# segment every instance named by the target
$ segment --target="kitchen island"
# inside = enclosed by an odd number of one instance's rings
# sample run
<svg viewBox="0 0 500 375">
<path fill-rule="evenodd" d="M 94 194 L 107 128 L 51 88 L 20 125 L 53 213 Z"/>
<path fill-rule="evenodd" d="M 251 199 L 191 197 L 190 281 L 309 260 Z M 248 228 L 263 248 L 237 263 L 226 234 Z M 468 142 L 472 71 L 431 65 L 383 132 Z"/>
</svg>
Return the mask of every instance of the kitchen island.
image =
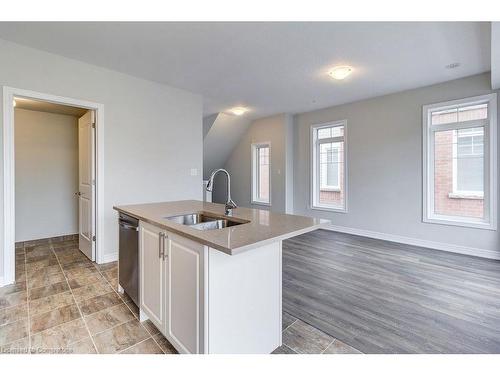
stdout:
<svg viewBox="0 0 500 375">
<path fill-rule="evenodd" d="M 274 213 L 262 209 L 235 208 L 230 216 L 224 215 L 224 205 L 190 200 L 113 207 L 118 211 L 139 219 L 139 295 L 141 320 L 149 318 L 180 353 L 269 353 L 281 345 L 282 289 L 282 240 L 320 228 L 327 221 L 302 216 Z"/>
</svg>

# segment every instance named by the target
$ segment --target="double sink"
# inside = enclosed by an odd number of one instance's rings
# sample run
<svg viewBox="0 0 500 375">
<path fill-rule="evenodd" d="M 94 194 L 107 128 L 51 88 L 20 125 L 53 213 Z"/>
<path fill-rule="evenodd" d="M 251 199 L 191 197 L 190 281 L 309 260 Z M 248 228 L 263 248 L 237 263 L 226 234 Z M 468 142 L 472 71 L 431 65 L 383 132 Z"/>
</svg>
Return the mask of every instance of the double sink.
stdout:
<svg viewBox="0 0 500 375">
<path fill-rule="evenodd" d="M 219 216 L 215 214 L 207 212 L 197 212 L 188 214 L 165 217 L 165 219 L 169 220 L 178 224 L 185 225 L 195 229 L 203 231 L 210 230 L 223 229 L 223 228 L 235 226 L 247 223 L 250 221 L 239 219 L 230 218 L 223 216 Z"/>
</svg>

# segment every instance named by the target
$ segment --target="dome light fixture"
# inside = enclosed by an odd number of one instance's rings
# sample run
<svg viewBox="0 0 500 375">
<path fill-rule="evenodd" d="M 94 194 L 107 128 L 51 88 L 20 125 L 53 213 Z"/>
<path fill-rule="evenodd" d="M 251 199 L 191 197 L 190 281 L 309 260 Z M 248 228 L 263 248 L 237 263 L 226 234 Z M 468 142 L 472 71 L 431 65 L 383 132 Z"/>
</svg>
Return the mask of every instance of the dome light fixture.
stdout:
<svg viewBox="0 0 500 375">
<path fill-rule="evenodd" d="M 248 109 L 244 107 L 234 107 L 229 110 L 231 113 L 237 116 L 241 116 L 242 115 L 248 111 Z"/>
<path fill-rule="evenodd" d="M 353 68 L 350 66 L 336 66 L 328 73 L 333 79 L 338 80 L 342 80 L 349 76 L 353 71 Z"/>
</svg>

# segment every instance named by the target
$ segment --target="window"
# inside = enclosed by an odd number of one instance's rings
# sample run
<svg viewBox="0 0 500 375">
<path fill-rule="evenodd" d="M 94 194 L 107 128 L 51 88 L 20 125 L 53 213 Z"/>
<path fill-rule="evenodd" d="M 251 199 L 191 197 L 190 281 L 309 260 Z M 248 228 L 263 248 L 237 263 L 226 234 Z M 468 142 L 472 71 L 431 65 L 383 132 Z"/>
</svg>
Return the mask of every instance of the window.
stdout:
<svg viewBox="0 0 500 375">
<path fill-rule="evenodd" d="M 267 143 L 252 144 L 252 203 L 270 205 L 270 142 L 265 142 Z"/>
<path fill-rule="evenodd" d="M 448 224 L 490 229 L 496 229 L 496 206 L 497 196 L 496 185 L 497 181 L 496 164 L 497 147 L 496 136 L 496 94 L 483 96 L 425 106 L 423 110 L 424 134 L 424 222 Z"/>
<path fill-rule="evenodd" d="M 453 140 L 453 193 L 457 195 L 484 197 L 484 128 L 473 128 L 471 129 L 463 129 L 454 131 Z"/>
<path fill-rule="evenodd" d="M 338 144 L 326 143 L 328 144 L 320 144 L 320 162 L 321 166 L 320 177 L 320 189 L 323 191 L 340 191 L 340 177 L 339 158 L 340 148 Z"/>
<path fill-rule="evenodd" d="M 345 178 L 346 174 L 345 151 L 345 121 L 330 124 L 316 125 L 312 127 L 312 192 L 311 196 L 312 206 L 314 208 L 345 212 L 346 210 L 346 201 Z"/>
</svg>

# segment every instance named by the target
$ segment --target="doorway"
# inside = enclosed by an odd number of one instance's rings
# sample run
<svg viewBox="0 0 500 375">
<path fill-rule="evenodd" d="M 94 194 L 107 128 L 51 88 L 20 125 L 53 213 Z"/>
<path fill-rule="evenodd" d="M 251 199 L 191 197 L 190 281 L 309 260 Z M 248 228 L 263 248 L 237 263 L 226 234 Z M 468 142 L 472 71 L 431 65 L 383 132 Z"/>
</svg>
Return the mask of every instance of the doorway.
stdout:
<svg viewBox="0 0 500 375">
<path fill-rule="evenodd" d="M 4 87 L 4 261 L 4 275 L 3 286 L 15 281 L 15 242 L 51 239 L 53 241 L 76 237 L 81 252 L 91 260 L 101 264 L 100 250 L 102 246 L 102 198 L 102 155 L 103 105 L 28 91 Z M 16 121 L 30 116 L 37 126 L 24 125 L 27 144 L 18 143 Z M 35 173 L 37 186 L 31 186 L 21 179 L 30 173 Z M 50 125 L 59 125 L 42 129 L 46 118 L 50 118 Z M 23 158 L 16 164 L 16 159 L 20 154 Z M 47 218 L 42 217 L 46 210 Z M 56 199 L 59 193 L 61 200 Z M 37 143 L 45 139 L 45 143 Z"/>
</svg>

